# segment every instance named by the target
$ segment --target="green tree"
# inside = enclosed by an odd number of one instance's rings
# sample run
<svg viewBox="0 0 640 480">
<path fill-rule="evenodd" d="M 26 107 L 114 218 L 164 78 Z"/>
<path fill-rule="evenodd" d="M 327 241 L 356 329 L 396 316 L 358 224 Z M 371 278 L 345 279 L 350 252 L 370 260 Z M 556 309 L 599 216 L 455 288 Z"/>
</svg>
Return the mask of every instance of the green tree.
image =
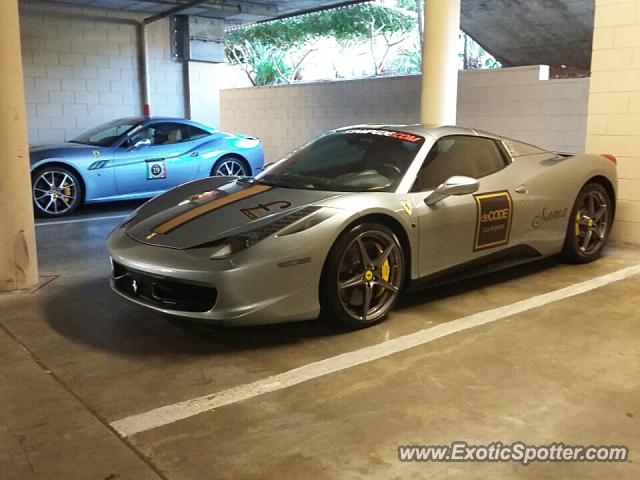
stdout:
<svg viewBox="0 0 640 480">
<path fill-rule="evenodd" d="M 369 41 L 373 55 L 374 73 L 379 73 L 391 47 L 401 42 L 416 27 L 416 17 L 407 11 L 376 4 L 369 3 L 333 9 L 293 17 L 260 23 L 227 31 L 225 38 L 225 53 L 229 63 L 242 65 L 253 84 L 256 85 L 256 65 L 274 58 L 276 50 L 285 54 L 281 62 L 272 64 L 275 71 L 286 65 L 286 72 L 279 72 L 278 77 L 280 82 L 289 83 L 298 77 L 303 62 L 314 49 L 314 42 L 321 38 L 332 38 L 340 42 L 359 39 Z M 375 42 L 383 40 L 386 46 L 381 58 L 376 58 L 374 51 Z"/>
</svg>

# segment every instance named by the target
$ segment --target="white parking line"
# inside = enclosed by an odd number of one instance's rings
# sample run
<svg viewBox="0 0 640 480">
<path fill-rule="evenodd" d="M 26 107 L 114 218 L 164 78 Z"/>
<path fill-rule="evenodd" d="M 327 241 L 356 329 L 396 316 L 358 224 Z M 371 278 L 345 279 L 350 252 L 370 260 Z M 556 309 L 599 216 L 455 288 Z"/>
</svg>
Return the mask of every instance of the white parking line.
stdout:
<svg viewBox="0 0 640 480">
<path fill-rule="evenodd" d="M 125 218 L 130 214 L 123 214 L 119 215 L 96 217 L 92 217 L 76 219 L 69 220 L 55 221 L 35 223 L 35 227 L 58 225 L 65 224 L 80 223 L 112 219 L 118 219 Z"/>
<path fill-rule="evenodd" d="M 208 395 L 169 405 L 114 421 L 110 424 L 121 436 L 126 437 L 159 427 L 228 405 L 299 384 L 326 375 L 337 372 L 419 346 L 456 333 L 483 325 L 551 303 L 584 293 L 623 279 L 640 274 L 640 265 L 635 265 L 621 270 L 547 293 L 539 295 L 508 305 L 481 312 L 377 344 L 322 360 L 247 384 L 241 385 Z"/>
</svg>

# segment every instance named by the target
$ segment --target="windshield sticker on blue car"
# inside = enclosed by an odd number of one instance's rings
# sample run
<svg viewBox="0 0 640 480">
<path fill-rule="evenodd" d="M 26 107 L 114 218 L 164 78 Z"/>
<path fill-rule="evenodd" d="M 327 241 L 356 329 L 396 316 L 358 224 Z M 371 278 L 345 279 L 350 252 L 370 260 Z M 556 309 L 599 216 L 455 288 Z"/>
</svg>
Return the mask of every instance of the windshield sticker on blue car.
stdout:
<svg viewBox="0 0 640 480">
<path fill-rule="evenodd" d="M 147 180 L 163 179 L 167 178 L 166 166 L 164 160 L 154 160 L 150 161 L 147 161 Z"/>
<path fill-rule="evenodd" d="M 385 130 L 367 129 L 351 129 L 341 132 L 347 134 L 367 134 L 383 136 L 397 139 L 413 143 L 416 143 L 424 139 L 422 137 L 402 132 L 398 132 Z"/>
<path fill-rule="evenodd" d="M 474 251 L 498 246 L 507 244 L 509 240 L 510 231 L 512 220 L 513 207 L 512 200 L 508 191 L 501 191 L 497 192 L 487 193 L 474 196 L 477 208 L 477 219 L 476 232 L 474 246 Z"/>
</svg>

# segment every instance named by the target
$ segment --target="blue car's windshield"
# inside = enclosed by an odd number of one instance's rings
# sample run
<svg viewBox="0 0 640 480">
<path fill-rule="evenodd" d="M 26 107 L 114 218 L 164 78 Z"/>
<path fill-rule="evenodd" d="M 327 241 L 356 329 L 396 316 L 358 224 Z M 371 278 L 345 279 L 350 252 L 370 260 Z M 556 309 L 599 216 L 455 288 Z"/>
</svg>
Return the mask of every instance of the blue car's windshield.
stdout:
<svg viewBox="0 0 640 480">
<path fill-rule="evenodd" d="M 256 182 L 270 185 L 293 188 L 336 191 L 381 191 L 390 192 L 395 190 L 424 142 L 423 137 L 407 133 L 384 129 L 354 128 L 334 132 L 324 135 L 295 151 L 256 177 Z"/>
<path fill-rule="evenodd" d="M 99 126 L 85 132 L 72 140 L 70 142 L 91 145 L 105 147 L 111 146 L 121 135 L 126 133 L 142 123 L 142 119 L 138 118 L 127 118 L 113 121 Z"/>
</svg>

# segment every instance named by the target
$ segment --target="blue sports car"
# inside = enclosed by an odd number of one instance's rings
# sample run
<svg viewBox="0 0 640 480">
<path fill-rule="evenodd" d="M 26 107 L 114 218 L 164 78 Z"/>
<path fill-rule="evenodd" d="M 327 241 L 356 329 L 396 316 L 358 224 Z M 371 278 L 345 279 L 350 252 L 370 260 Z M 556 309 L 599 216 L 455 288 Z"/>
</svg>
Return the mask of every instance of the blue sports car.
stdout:
<svg viewBox="0 0 640 480">
<path fill-rule="evenodd" d="M 245 135 L 225 133 L 189 120 L 172 118 L 123 118 L 98 126 L 65 143 L 30 148 L 33 199 L 36 213 L 41 216 L 56 217 L 67 215 L 83 203 L 149 198 L 180 184 L 199 178 L 216 175 L 231 176 L 252 176 L 263 168 L 263 147 L 258 139 Z"/>
</svg>

